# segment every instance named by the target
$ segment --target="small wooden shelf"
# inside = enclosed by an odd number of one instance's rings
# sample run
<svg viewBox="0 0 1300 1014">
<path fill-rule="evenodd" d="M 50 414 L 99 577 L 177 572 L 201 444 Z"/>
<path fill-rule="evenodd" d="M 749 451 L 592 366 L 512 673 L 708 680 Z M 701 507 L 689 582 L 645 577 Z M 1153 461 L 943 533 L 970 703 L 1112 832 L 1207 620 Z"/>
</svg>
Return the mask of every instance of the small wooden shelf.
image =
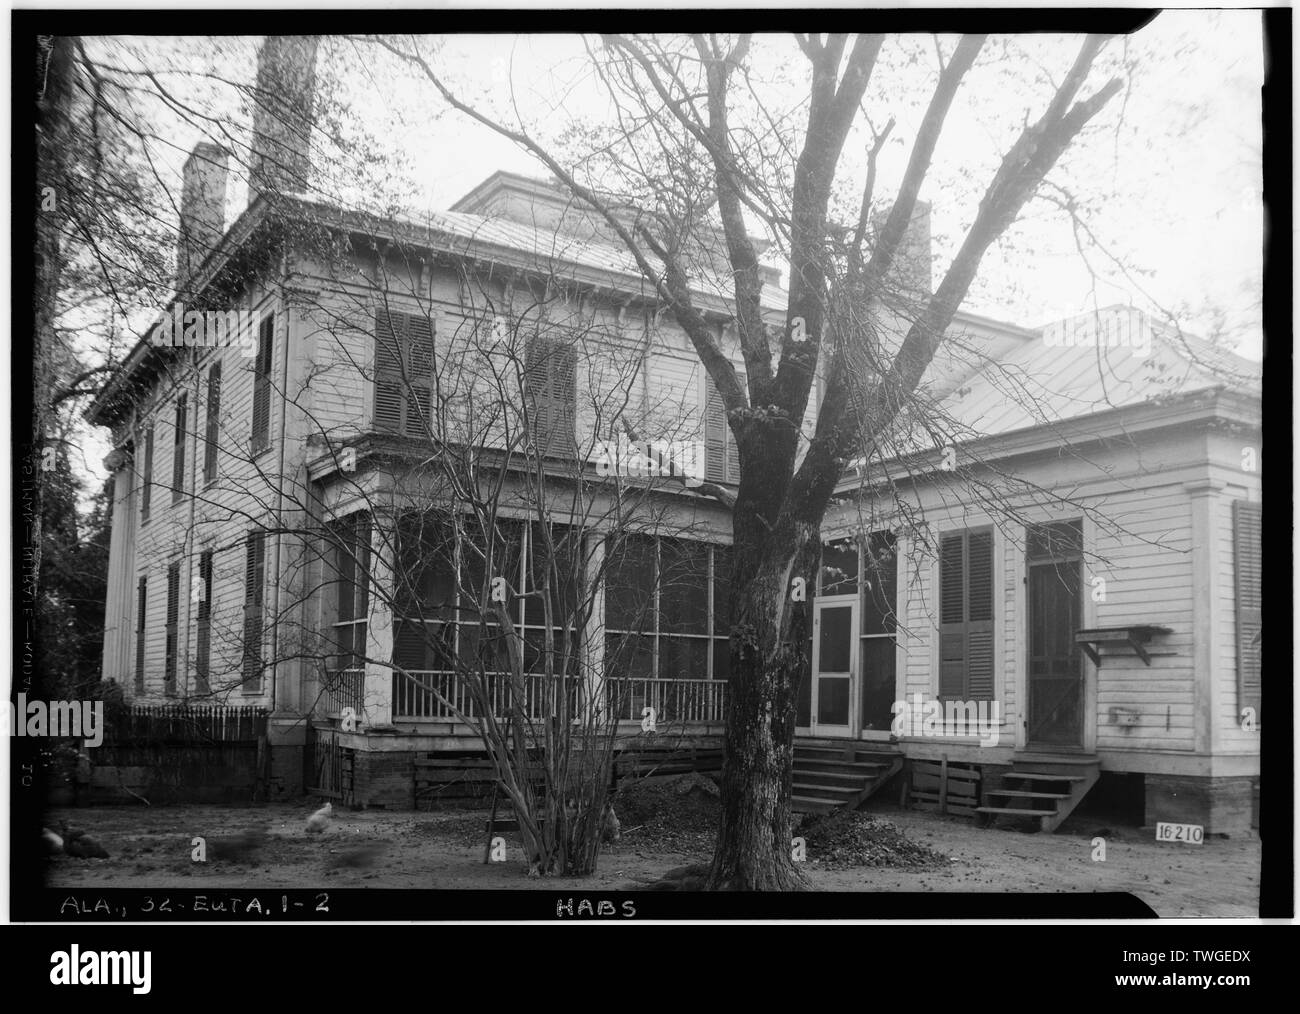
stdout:
<svg viewBox="0 0 1300 1014">
<path fill-rule="evenodd" d="M 1096 665 L 1101 666 L 1102 657 L 1097 649 L 1100 644 L 1127 644 L 1147 666 L 1151 666 L 1151 656 L 1145 647 L 1154 636 L 1172 633 L 1171 628 L 1156 625 L 1142 624 L 1080 630 L 1075 635 L 1075 641 L 1088 655 Z"/>
</svg>

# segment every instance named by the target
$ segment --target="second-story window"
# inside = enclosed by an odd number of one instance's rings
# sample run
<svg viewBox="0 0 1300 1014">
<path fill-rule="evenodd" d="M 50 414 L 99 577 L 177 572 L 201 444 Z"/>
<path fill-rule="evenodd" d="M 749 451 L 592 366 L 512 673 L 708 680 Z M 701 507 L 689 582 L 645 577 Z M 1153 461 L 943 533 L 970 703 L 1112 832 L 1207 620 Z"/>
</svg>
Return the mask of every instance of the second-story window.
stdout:
<svg viewBox="0 0 1300 1014">
<path fill-rule="evenodd" d="M 576 427 L 577 371 L 577 351 L 572 345 L 551 337 L 534 335 L 528 344 L 526 359 L 525 388 L 532 426 L 539 455 L 574 458 L 577 452 Z"/>
<path fill-rule="evenodd" d="M 204 463 L 204 483 L 209 484 L 215 482 L 217 477 L 217 443 L 219 435 L 220 396 L 221 388 L 221 363 L 212 366 L 208 374 Z"/>
<path fill-rule="evenodd" d="M 173 431 L 174 437 L 172 479 L 172 503 L 177 504 L 182 500 L 185 492 L 185 446 L 187 435 L 187 423 L 188 401 L 187 395 L 181 393 L 176 404 Z"/>
<path fill-rule="evenodd" d="M 268 315 L 260 324 L 256 357 L 254 363 L 254 382 L 252 412 L 251 448 L 255 454 L 270 446 L 270 410 L 271 378 L 274 325 L 274 315 Z"/>
<path fill-rule="evenodd" d="M 376 428 L 382 431 L 418 437 L 435 430 L 431 413 L 435 332 L 432 320 L 425 316 L 382 310 L 375 316 L 375 386 L 374 415 Z"/>
</svg>

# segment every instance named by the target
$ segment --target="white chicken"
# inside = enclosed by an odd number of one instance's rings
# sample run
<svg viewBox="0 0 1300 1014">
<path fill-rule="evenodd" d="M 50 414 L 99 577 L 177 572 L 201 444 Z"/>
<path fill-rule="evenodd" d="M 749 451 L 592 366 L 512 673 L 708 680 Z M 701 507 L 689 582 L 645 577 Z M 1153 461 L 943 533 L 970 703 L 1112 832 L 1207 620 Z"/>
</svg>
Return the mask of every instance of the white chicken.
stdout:
<svg viewBox="0 0 1300 1014">
<path fill-rule="evenodd" d="M 64 842 L 62 837 L 47 828 L 42 828 L 41 838 L 47 855 L 55 855 L 63 853 L 64 849 Z"/>
<path fill-rule="evenodd" d="M 326 801 L 326 804 L 310 816 L 307 821 L 306 829 L 308 833 L 322 833 L 326 828 L 332 815 L 332 803 Z"/>
</svg>

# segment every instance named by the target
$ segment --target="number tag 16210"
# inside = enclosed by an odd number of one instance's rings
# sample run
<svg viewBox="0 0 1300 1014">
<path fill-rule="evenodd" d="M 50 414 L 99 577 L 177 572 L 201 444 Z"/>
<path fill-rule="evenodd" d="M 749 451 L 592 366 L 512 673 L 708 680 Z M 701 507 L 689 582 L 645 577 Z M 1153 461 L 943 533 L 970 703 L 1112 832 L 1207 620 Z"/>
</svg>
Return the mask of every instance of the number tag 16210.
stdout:
<svg viewBox="0 0 1300 1014">
<path fill-rule="evenodd" d="M 1203 843 L 1203 827 L 1199 825 L 1159 822 L 1156 826 L 1156 841 L 1170 841 L 1197 844 Z"/>
</svg>

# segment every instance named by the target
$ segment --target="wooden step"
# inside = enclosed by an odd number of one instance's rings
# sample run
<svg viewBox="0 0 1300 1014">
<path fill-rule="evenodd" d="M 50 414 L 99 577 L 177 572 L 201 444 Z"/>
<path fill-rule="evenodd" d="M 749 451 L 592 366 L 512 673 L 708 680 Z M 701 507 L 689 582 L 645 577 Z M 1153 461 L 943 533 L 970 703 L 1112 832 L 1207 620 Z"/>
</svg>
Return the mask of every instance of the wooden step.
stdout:
<svg viewBox="0 0 1300 1014">
<path fill-rule="evenodd" d="M 1041 817 L 1046 816 L 1055 816 L 1058 811 L 1054 805 L 1052 809 L 1034 809 L 980 806 L 975 808 L 975 812 L 1006 815 L 1020 815 Z"/>
<path fill-rule="evenodd" d="M 792 810 L 799 812 L 824 813 L 830 812 L 842 808 L 840 801 L 821 798 L 801 796 L 792 796 L 791 803 Z"/>
<path fill-rule="evenodd" d="M 866 787 L 862 785 L 850 786 L 833 786 L 794 782 L 792 787 L 794 796 L 806 797 L 831 796 L 837 796 L 852 797 L 857 795 Z"/>
<path fill-rule="evenodd" d="M 871 777 L 856 772 L 848 773 L 843 772 L 810 770 L 796 766 L 793 770 L 794 781 L 803 781 L 807 783 L 811 780 L 817 780 L 815 784 L 841 784 L 862 787 L 871 780 Z"/>
<path fill-rule="evenodd" d="M 1002 776 L 1004 780 L 1009 779 L 1047 781 L 1066 782 L 1070 783 L 1087 781 L 1086 776 L 1077 776 L 1018 771 L 1013 770 Z"/>
<path fill-rule="evenodd" d="M 999 789 L 997 790 L 989 790 L 986 794 L 990 796 L 1007 796 L 1031 798 L 1060 799 L 1070 799 L 1070 793 L 1054 793 L 1034 792 L 1025 790 L 1009 789 Z"/>
<path fill-rule="evenodd" d="M 874 762 L 840 761 L 805 758 L 796 758 L 793 765 L 794 770 L 829 769 L 845 773 L 850 772 L 861 772 L 864 776 L 889 768 L 890 764 L 882 762 Z"/>
</svg>

